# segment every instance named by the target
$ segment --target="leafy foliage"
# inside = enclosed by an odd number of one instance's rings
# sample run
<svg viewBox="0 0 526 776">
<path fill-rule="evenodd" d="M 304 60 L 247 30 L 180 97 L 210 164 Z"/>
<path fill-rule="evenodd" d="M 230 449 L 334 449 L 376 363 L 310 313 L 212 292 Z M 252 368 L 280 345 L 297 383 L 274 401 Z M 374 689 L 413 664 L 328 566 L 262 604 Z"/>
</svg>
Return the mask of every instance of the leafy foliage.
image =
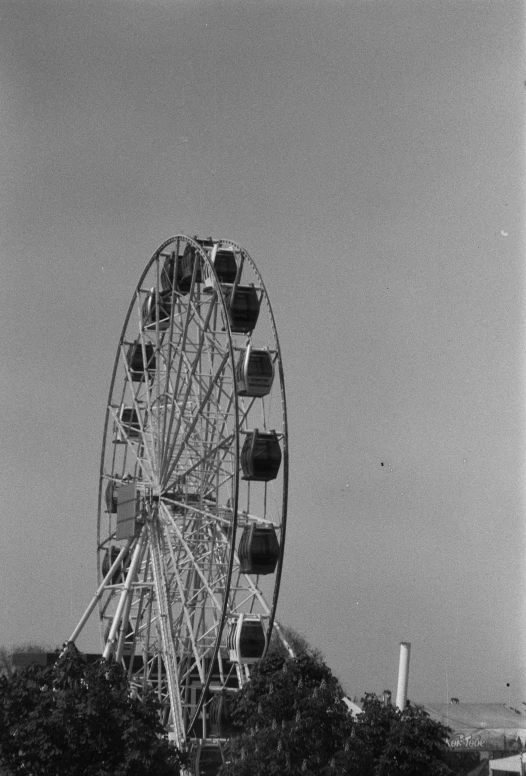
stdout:
<svg viewBox="0 0 526 776">
<path fill-rule="evenodd" d="M 296 656 L 306 654 L 316 661 L 323 662 L 323 653 L 317 648 L 312 646 L 304 636 L 296 630 L 290 627 L 280 626 L 281 632 L 293 650 Z M 285 659 L 289 657 L 288 651 L 278 633 L 276 628 L 274 628 L 271 639 L 268 651 L 269 656 L 277 655 Z"/>
<path fill-rule="evenodd" d="M 159 710 L 157 700 L 150 695 L 142 698 L 132 697 L 125 672 L 120 665 L 102 662 L 88 665 L 72 644 L 53 667 L 33 665 L 10 677 L 0 676 L 0 764 L 10 776 L 28 775 L 38 776 L 160 776 L 178 774 L 179 754 L 169 743 L 159 720 Z"/>
<path fill-rule="evenodd" d="M 450 776 L 453 772 L 446 762 L 446 745 L 449 729 L 434 720 L 420 707 L 409 705 L 402 711 L 389 705 L 385 706 L 375 695 L 369 694 L 363 700 L 363 711 L 356 719 L 355 738 L 361 742 L 360 753 L 360 772 L 362 776 L 442 776 Z"/>
<path fill-rule="evenodd" d="M 353 723 L 342 700 L 343 692 L 327 666 L 304 653 L 293 660 L 274 655 L 261 662 L 254 670 L 250 682 L 233 698 L 231 712 L 234 721 L 243 734 L 232 740 L 230 761 L 221 769 L 222 776 L 270 776 L 276 774 L 311 776 L 345 776 L 354 758 L 354 754 L 349 744 Z"/>
<path fill-rule="evenodd" d="M 229 760 L 219 772 L 224 776 L 346 776 L 449 776 L 454 772 L 445 763 L 447 728 L 435 722 L 421 708 L 409 706 L 402 712 L 391 706 L 385 706 L 374 694 L 367 695 L 363 700 L 363 712 L 353 719 L 342 700 L 343 692 L 338 682 L 324 663 L 305 653 L 293 659 L 274 655 L 264 660 L 255 668 L 250 681 L 232 698 L 230 712 L 240 733 L 232 739 Z"/>
</svg>

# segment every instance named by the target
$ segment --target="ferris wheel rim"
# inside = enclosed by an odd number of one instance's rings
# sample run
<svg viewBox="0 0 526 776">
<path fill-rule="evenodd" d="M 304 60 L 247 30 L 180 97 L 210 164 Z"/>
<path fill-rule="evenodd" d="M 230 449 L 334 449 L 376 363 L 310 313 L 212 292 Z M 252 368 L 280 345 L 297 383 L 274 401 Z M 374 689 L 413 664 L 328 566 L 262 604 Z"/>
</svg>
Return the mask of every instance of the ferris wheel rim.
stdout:
<svg viewBox="0 0 526 776">
<path fill-rule="evenodd" d="M 110 435 L 110 424 L 112 417 L 110 406 L 114 395 L 118 371 L 123 359 L 124 346 L 128 344 L 126 338 L 133 311 L 141 303 L 141 294 L 145 292 L 143 284 L 157 261 L 157 294 L 160 290 L 160 270 L 161 254 L 167 246 L 174 243 L 178 246 L 181 240 L 192 246 L 206 264 L 208 270 L 214 279 L 219 308 L 222 312 L 226 325 L 230 369 L 235 367 L 235 351 L 231 327 L 226 312 L 227 306 L 221 283 L 207 253 L 195 239 L 184 234 L 177 234 L 162 242 L 153 254 L 141 275 L 128 308 L 120 336 L 114 361 L 104 424 L 103 441 L 99 477 L 99 491 L 97 529 L 97 544 L 99 579 L 101 574 L 102 550 L 112 542 L 112 534 L 103 540 L 101 527 L 104 514 L 104 483 L 109 480 L 105 470 L 106 456 Z M 269 636 L 273 627 L 282 574 L 288 501 L 288 433 L 284 375 L 281 350 L 274 315 L 266 287 L 256 265 L 245 248 L 233 241 L 222 239 L 213 242 L 234 248 L 244 260 L 248 261 L 257 279 L 258 285 L 261 289 L 261 300 L 265 302 L 273 334 L 273 348 L 276 352 L 276 359 L 282 420 L 283 466 L 282 502 L 280 517 L 280 545 L 268 625 Z M 238 530 L 240 457 L 240 418 L 238 390 L 234 379 L 233 391 L 235 430 L 234 502 L 232 506 L 232 530 L 230 535 L 227 580 L 219 625 L 215 631 L 214 651 L 210 656 L 210 666 L 201 690 L 199 705 L 187 729 L 187 734 L 191 732 L 212 677 L 214 662 L 217 658 L 229 611 L 229 593 L 232 582 L 236 551 L 236 534 Z M 176 294 L 174 285 L 172 300 Z M 157 334 L 160 327 L 157 321 Z"/>
<path fill-rule="evenodd" d="M 281 583 L 287 523 L 288 499 L 289 458 L 288 441 L 288 426 L 285 381 L 279 337 L 272 305 L 262 277 L 255 263 L 247 250 L 239 243 L 223 238 L 219 238 L 218 242 L 226 245 L 230 245 L 236 248 L 248 259 L 264 293 L 265 303 L 268 309 L 278 355 L 277 361 L 279 373 L 279 381 L 281 397 L 284 435 L 283 440 L 283 456 L 284 478 L 282 513 L 280 526 L 281 530 L 280 556 L 278 562 L 269 625 L 269 632 L 271 636 L 273 627 Z"/>
</svg>

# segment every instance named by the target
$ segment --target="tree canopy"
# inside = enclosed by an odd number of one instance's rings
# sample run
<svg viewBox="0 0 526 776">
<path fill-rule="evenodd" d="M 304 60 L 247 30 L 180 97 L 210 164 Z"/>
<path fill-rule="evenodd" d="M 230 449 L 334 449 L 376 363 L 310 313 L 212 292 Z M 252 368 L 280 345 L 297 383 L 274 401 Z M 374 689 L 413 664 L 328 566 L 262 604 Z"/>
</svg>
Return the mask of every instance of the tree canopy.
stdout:
<svg viewBox="0 0 526 776">
<path fill-rule="evenodd" d="M 232 739 L 229 762 L 223 766 L 221 773 L 225 776 L 269 776 L 273 774 L 300 774 L 304 776 L 344 775 L 348 773 L 354 754 L 349 744 L 353 723 L 342 700 L 343 693 L 338 682 L 325 664 L 304 653 L 293 659 L 274 655 L 261 662 L 254 670 L 250 681 L 232 699 L 231 716 L 242 734 Z"/>
<path fill-rule="evenodd" d="M 420 708 L 409 706 L 402 712 L 391 706 L 386 706 L 374 695 L 367 695 L 363 700 L 363 712 L 353 719 L 342 700 L 344 693 L 336 678 L 322 661 L 304 653 L 293 659 L 274 654 L 256 666 L 249 682 L 230 700 L 230 713 L 238 732 L 231 740 L 229 759 L 219 772 L 224 776 L 347 776 L 447 776 L 453 773 L 445 762 L 447 728 L 435 722 Z"/>
<path fill-rule="evenodd" d="M 304 635 L 293 628 L 281 626 L 280 628 L 281 632 L 292 649 L 296 656 L 306 654 L 318 662 L 323 662 L 323 654 L 317 647 L 313 647 Z M 272 656 L 276 655 L 285 658 L 289 658 L 289 653 L 278 633 L 277 629 L 274 628 L 267 654 L 268 656 Z"/>
<path fill-rule="evenodd" d="M 453 772 L 446 762 L 447 752 L 446 745 L 449 729 L 434 720 L 420 707 L 408 704 L 402 712 L 394 706 L 384 704 L 373 694 L 367 694 L 362 701 L 363 712 L 357 716 L 354 731 L 354 738 L 361 743 L 358 748 L 361 776 L 428 776 L 450 776 Z"/>
<path fill-rule="evenodd" d="M 171 776 L 179 772 L 180 755 L 169 742 L 160 721 L 158 701 L 151 693 L 138 699 L 131 694 L 126 674 L 120 665 L 102 661 L 89 665 L 72 644 L 53 666 L 45 667 L 33 665 L 12 675 L 0 677 L 0 767 L 11 776 L 50 776 Z"/>
<path fill-rule="evenodd" d="M 251 678 L 238 693 L 229 696 L 229 714 L 236 730 L 230 741 L 228 760 L 220 769 L 221 776 L 419 776 L 450 776 L 453 772 L 445 762 L 448 729 L 431 719 L 422 708 L 408 705 L 404 712 L 383 703 L 371 693 L 362 700 L 363 711 L 356 718 L 347 713 L 342 687 L 322 660 L 306 652 L 294 658 L 273 654 L 254 667 Z M 181 754 L 170 744 L 160 722 L 159 703 L 151 693 L 138 698 L 132 695 L 125 671 L 118 664 L 101 661 L 89 664 L 71 644 L 53 667 L 33 665 L 10 676 L 0 676 L 0 772 L 13 776 L 122 776 L 174 776 L 184 762 Z"/>
</svg>

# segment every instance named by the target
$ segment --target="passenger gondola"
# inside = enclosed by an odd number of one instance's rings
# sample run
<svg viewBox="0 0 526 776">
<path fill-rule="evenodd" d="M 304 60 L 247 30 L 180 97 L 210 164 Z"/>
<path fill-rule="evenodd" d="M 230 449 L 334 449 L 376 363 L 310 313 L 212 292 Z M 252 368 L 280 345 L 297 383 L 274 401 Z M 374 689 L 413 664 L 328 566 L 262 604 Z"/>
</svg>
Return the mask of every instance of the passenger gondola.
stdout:
<svg viewBox="0 0 526 776">
<path fill-rule="evenodd" d="M 276 431 L 271 431 L 267 433 L 261 432 L 256 429 L 247 434 L 241 453 L 241 460 L 243 475 L 243 479 L 257 481 L 269 481 L 276 478 L 280 468 L 282 457 L 281 449 Z"/>
<path fill-rule="evenodd" d="M 227 738 L 240 731 L 234 727 L 234 722 L 230 712 L 230 700 L 227 692 L 222 692 L 214 695 L 209 706 L 209 717 L 211 732 L 212 736 L 220 738 Z"/>
<path fill-rule="evenodd" d="M 238 285 L 234 292 L 234 286 L 225 288 L 225 299 L 227 306 L 230 325 L 232 333 L 242 333 L 247 334 L 253 331 L 256 325 L 259 316 L 260 306 L 260 301 L 255 286 L 244 286 Z"/>
<path fill-rule="evenodd" d="M 239 396 L 262 397 L 268 394 L 272 387 L 274 376 L 274 366 L 270 352 L 265 349 L 254 349 L 250 345 L 241 353 L 236 366 L 236 383 Z"/>
<path fill-rule="evenodd" d="M 183 282 L 184 268 L 184 256 L 187 254 L 177 255 L 174 250 L 169 256 L 165 254 L 165 258 L 161 272 L 161 286 L 164 291 L 172 291 L 174 288 L 177 292 L 185 294 L 189 291 L 192 272 L 192 268 L 190 268 L 190 273 L 186 272 L 185 280 Z M 197 282 L 201 282 L 199 278 Z"/>
<path fill-rule="evenodd" d="M 172 301 L 172 292 L 170 289 L 161 291 L 157 298 L 153 288 L 147 295 L 144 301 L 142 309 L 143 326 L 147 329 L 155 329 L 158 323 L 160 330 L 166 330 L 169 326 Z"/>
<path fill-rule="evenodd" d="M 257 662 L 264 656 L 267 646 L 267 635 L 260 615 L 240 614 L 230 620 L 227 641 L 229 652 L 229 659 L 233 662 L 240 664 L 253 664 Z"/>
<path fill-rule="evenodd" d="M 190 290 L 194 268 L 196 252 L 194 246 L 187 245 L 183 254 L 176 256 L 175 251 L 165 259 L 161 275 L 161 281 L 163 288 L 171 291 L 173 287 L 179 294 L 186 295 Z M 202 283 L 202 274 L 201 272 L 202 260 L 199 258 L 195 279 L 196 283 Z"/>
<path fill-rule="evenodd" d="M 155 373 L 156 365 L 156 361 L 154 347 L 152 343 L 145 343 L 144 348 L 140 340 L 137 340 L 130 344 L 127 351 L 126 358 L 132 381 L 140 381 L 144 378 L 145 374 L 150 376 Z M 146 364 L 143 357 L 146 356 Z"/>
<path fill-rule="evenodd" d="M 234 284 L 237 273 L 237 265 L 235 253 L 232 247 L 220 248 L 218 247 L 210 251 L 210 259 L 220 284 Z M 214 286 L 214 280 L 211 274 L 205 269 L 204 286 L 205 290 L 211 290 Z"/>
<path fill-rule="evenodd" d="M 171 291 L 173 287 L 176 268 L 179 258 L 173 250 L 170 254 L 161 254 L 164 258 L 160 279 L 162 289 Z"/>
<path fill-rule="evenodd" d="M 220 747 L 209 742 L 201 741 L 198 746 L 195 762 L 193 769 L 195 776 L 217 776 L 219 769 L 223 764 L 223 758 Z"/>
<path fill-rule="evenodd" d="M 240 571 L 247 574 L 265 575 L 274 573 L 279 558 L 280 548 L 275 529 L 273 525 L 260 525 L 256 523 L 250 523 L 244 527 L 238 550 L 240 565 Z"/>
</svg>

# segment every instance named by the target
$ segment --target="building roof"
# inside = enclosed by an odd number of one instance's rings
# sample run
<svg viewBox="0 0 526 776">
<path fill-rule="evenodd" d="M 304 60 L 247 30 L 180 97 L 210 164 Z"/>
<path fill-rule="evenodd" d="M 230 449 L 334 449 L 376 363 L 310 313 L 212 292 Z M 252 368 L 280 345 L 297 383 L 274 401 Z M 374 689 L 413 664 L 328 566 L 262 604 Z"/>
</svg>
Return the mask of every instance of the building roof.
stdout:
<svg viewBox="0 0 526 776">
<path fill-rule="evenodd" d="M 429 703 L 423 704 L 424 710 L 434 719 L 451 728 L 452 732 L 449 742 L 450 747 L 457 751 L 514 751 L 526 743 L 526 714 L 504 704 L 490 703 Z"/>
</svg>

